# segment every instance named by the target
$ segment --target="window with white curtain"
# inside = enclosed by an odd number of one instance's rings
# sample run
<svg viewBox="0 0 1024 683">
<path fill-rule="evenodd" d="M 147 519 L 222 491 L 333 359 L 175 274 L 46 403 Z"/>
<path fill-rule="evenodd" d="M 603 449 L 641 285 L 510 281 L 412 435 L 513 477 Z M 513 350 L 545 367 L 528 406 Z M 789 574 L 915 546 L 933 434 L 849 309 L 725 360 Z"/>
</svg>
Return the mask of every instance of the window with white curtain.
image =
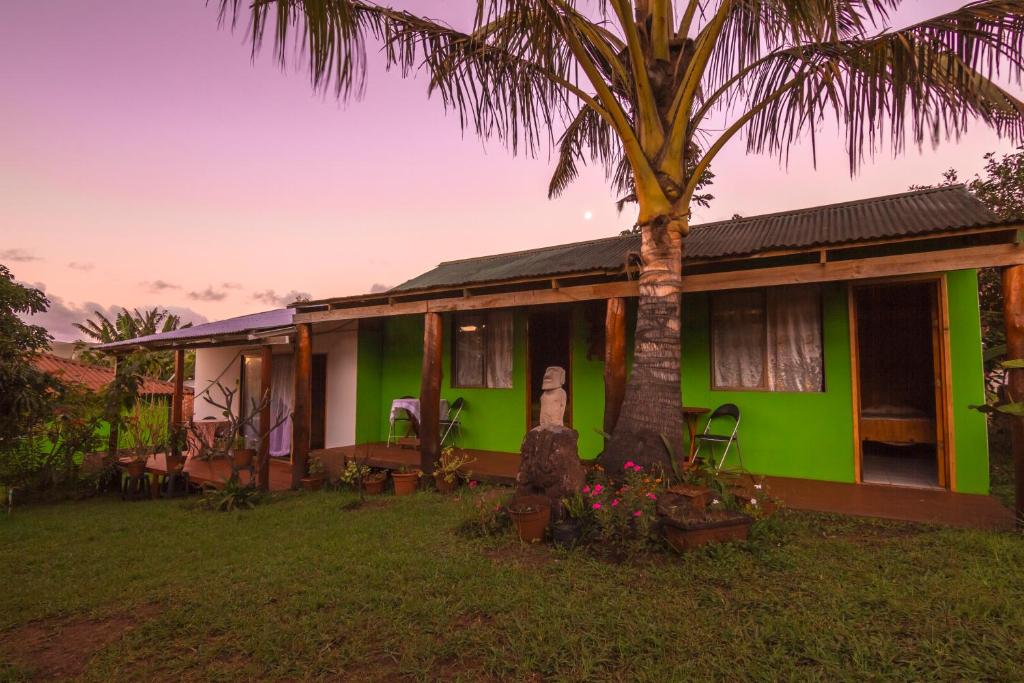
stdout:
<svg viewBox="0 0 1024 683">
<path fill-rule="evenodd" d="M 824 390 L 823 354 L 820 287 L 813 285 L 801 285 L 754 290 L 742 290 L 713 294 L 711 309 L 712 383 L 714 389 L 755 389 L 775 391 L 815 392 Z"/>
<path fill-rule="evenodd" d="M 513 313 L 509 311 L 492 311 L 484 313 L 458 313 L 454 317 L 452 385 L 456 387 L 469 388 L 512 388 L 513 346 Z"/>
</svg>

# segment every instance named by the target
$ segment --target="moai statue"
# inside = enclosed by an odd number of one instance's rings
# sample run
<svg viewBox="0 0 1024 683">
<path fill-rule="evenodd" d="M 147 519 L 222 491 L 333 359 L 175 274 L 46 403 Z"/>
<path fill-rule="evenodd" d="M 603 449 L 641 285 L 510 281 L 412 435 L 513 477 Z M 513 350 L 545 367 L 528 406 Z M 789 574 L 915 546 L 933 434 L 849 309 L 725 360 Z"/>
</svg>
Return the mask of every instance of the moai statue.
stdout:
<svg viewBox="0 0 1024 683">
<path fill-rule="evenodd" d="M 544 376 L 542 386 L 542 393 L 540 401 L 540 426 L 564 426 L 564 417 L 567 401 L 567 395 L 563 387 L 565 380 L 565 370 L 557 366 L 547 367 Z"/>
</svg>

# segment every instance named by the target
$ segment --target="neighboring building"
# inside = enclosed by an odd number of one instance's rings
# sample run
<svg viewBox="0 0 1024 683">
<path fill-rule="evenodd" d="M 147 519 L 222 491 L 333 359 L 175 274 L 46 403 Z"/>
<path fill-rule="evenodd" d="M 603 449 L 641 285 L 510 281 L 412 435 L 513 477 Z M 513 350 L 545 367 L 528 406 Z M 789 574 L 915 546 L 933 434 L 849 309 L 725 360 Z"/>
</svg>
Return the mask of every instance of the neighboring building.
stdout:
<svg viewBox="0 0 1024 683">
<path fill-rule="evenodd" d="M 99 392 L 114 379 L 114 370 L 108 367 L 93 365 L 48 353 L 40 353 L 34 357 L 33 364 L 37 369 L 54 377 L 66 384 L 74 384 L 79 385 L 93 392 Z M 144 377 L 138 393 L 143 397 L 156 398 L 169 403 L 174 391 L 174 383 L 148 377 Z M 192 416 L 192 392 L 186 389 L 183 399 L 185 416 Z"/>
<path fill-rule="evenodd" d="M 739 405 L 744 466 L 751 472 L 772 477 L 780 490 L 805 490 L 828 510 L 833 497 L 852 496 L 880 515 L 950 521 L 987 502 L 989 467 L 985 416 L 968 406 L 985 402 L 976 268 L 1024 264 L 1015 224 L 1000 220 L 960 185 L 695 226 L 685 240 L 682 315 L 682 403 L 689 406 Z M 566 368 L 569 403 L 566 421 L 579 432 L 581 457 L 597 457 L 617 412 L 621 373 L 603 363 L 607 337 L 625 345 L 628 366 L 638 291 L 635 261 L 640 236 L 624 236 L 512 253 L 450 261 L 387 292 L 298 303 L 293 307 L 103 346 L 112 352 L 132 348 L 197 349 L 195 390 L 201 394 L 215 381 L 241 384 L 243 397 L 257 395 L 260 357 L 273 359 L 272 388 L 279 415 L 292 412 L 296 367 L 310 366 L 310 441 L 295 447 L 320 449 L 324 458 L 360 452 L 385 463 L 401 449 L 387 448 L 392 400 L 420 394 L 439 380 L 440 396 L 422 395 L 422 401 L 466 399 L 459 445 L 473 452 L 475 473 L 513 463 L 524 433 L 536 422 L 541 376 L 549 364 Z M 296 338 L 312 337 L 311 359 L 296 354 Z M 613 327 L 612 305 L 625 308 L 625 333 Z M 272 441 L 273 454 L 285 454 L 291 441 L 282 435 Z M 914 512 L 913 500 L 929 500 L 932 517 Z M 440 367 L 423 345 L 442 347 Z M 197 418 L 216 417 L 197 406 Z M 726 466 L 739 465 L 732 450 Z"/>
</svg>

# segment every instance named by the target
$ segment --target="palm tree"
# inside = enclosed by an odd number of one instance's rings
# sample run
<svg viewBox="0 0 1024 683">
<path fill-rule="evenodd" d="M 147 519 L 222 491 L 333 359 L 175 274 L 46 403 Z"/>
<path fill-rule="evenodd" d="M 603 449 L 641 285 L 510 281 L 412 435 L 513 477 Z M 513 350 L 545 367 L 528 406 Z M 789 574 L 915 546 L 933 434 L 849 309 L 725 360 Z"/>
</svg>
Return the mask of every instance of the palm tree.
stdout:
<svg viewBox="0 0 1024 683">
<path fill-rule="evenodd" d="M 99 311 L 93 311 L 93 317 L 82 323 L 73 323 L 74 327 L 98 344 L 126 340 L 191 327 L 192 322 L 182 325 L 180 317 L 165 310 L 155 307 L 141 311 L 137 308 L 130 310 L 122 308 L 113 321 Z M 173 354 L 169 352 L 158 352 L 138 351 L 133 354 L 137 371 L 144 375 L 167 380 L 173 378 L 174 368 Z M 111 357 L 105 354 L 99 354 L 83 348 L 81 355 L 82 360 L 99 364 L 109 364 L 113 362 Z M 194 365 L 194 353 L 188 353 L 186 357 L 186 377 Z"/>
<path fill-rule="evenodd" d="M 845 138 L 851 173 L 886 139 L 898 153 L 908 140 L 921 144 L 959 136 L 974 118 L 1017 140 L 1024 131 L 1024 105 L 991 80 L 998 74 L 1019 84 L 1024 60 L 1024 0 L 985 0 L 899 30 L 888 30 L 889 16 L 901 0 L 478 0 L 469 30 L 364 0 L 220 0 L 221 18 L 234 22 L 247 13 L 254 52 L 269 30 L 282 65 L 291 46 L 306 56 L 313 85 L 347 99 L 363 91 L 368 42 L 382 46 L 381 57 L 404 76 L 425 72 L 431 93 L 457 114 L 461 125 L 483 138 L 498 138 L 514 153 L 532 154 L 554 144 L 559 154 L 549 192 L 557 196 L 577 175 L 580 164 L 599 164 L 626 201 L 636 201 L 642 241 L 639 307 L 633 367 L 620 416 L 604 455 L 613 465 L 626 456 L 648 463 L 665 459 L 664 440 L 680 443 L 680 294 L 683 245 L 697 188 L 721 148 L 742 132 L 749 152 L 785 155 L 790 146 L 832 120 Z"/>
</svg>

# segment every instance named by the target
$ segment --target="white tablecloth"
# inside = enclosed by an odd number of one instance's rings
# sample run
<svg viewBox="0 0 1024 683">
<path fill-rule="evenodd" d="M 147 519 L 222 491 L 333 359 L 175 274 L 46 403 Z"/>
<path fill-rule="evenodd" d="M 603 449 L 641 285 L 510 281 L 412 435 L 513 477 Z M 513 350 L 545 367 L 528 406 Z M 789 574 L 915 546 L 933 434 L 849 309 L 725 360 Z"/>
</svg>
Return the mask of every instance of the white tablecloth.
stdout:
<svg viewBox="0 0 1024 683">
<path fill-rule="evenodd" d="M 399 411 L 407 411 L 414 419 L 418 424 L 420 421 L 420 403 L 419 399 L 411 398 L 402 398 L 392 400 L 390 412 L 390 419 L 392 422 L 399 417 Z M 447 400 L 442 399 L 440 402 L 439 416 L 441 420 L 448 419 L 449 407 Z"/>
</svg>

